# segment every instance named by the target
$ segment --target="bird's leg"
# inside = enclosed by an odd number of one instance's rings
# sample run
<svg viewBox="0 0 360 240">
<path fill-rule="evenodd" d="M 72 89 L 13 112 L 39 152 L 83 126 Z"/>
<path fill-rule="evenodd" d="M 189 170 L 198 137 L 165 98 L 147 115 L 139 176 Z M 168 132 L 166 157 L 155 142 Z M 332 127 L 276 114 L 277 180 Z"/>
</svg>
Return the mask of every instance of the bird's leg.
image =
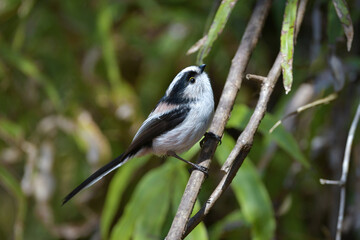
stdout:
<svg viewBox="0 0 360 240">
<path fill-rule="evenodd" d="M 200 146 L 202 149 L 203 145 L 208 138 L 213 138 L 219 142 L 219 146 L 222 142 L 221 141 L 221 137 L 211 132 L 206 132 L 204 135 L 203 139 L 200 142 Z"/>
<path fill-rule="evenodd" d="M 174 157 L 192 166 L 193 168 L 202 172 L 207 176 L 208 176 L 208 170 L 207 168 L 194 163 L 188 161 L 184 159 L 179 156 L 174 152 L 173 151 L 169 151 L 168 150 L 167 155 L 170 156 Z"/>
</svg>

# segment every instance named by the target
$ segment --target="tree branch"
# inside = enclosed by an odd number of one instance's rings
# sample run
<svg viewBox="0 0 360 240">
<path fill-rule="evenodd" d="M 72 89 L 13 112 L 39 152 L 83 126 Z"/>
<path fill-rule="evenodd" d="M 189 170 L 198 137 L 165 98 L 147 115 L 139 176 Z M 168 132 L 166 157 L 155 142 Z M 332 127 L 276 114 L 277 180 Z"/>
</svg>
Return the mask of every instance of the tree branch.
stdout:
<svg viewBox="0 0 360 240">
<path fill-rule="evenodd" d="M 259 100 L 252 116 L 251 117 L 249 122 L 245 129 L 239 137 L 236 144 L 223 166 L 222 169 L 226 173 L 205 204 L 197 214 L 190 219 L 185 234 L 185 236 L 191 232 L 202 220 L 208 213 L 215 203 L 229 186 L 250 150 L 252 146 L 254 135 L 266 111 L 267 104 L 274 87 L 281 73 L 281 54 L 279 53 L 266 79 L 261 88 Z M 296 22 L 296 37 L 299 30 L 304 16 L 307 0 L 302 0 L 299 5 L 298 14 Z"/>
<path fill-rule="evenodd" d="M 270 8 L 271 0 L 259 0 L 253 12 L 250 20 L 244 33 L 239 47 L 232 61 L 231 67 L 217 108 L 211 125 L 209 131 L 219 136 L 222 136 L 236 97 L 241 85 L 244 73 L 252 52 L 255 47 L 260 36 L 261 31 Z M 182 239 L 189 218 L 194 206 L 197 197 L 205 177 L 203 173 L 199 171 L 193 171 L 190 177 L 175 217 L 166 239 L 170 240 L 177 239 Z M 203 166 L 208 168 L 217 146 L 218 142 L 216 139 L 210 139 L 205 142 L 200 154 L 198 162 Z"/>
<path fill-rule="evenodd" d="M 336 240 L 341 240 L 341 236 L 344 217 L 344 213 L 346 193 L 346 186 L 347 177 L 349 169 L 351 149 L 352 148 L 352 144 L 357 126 L 360 116 L 360 101 L 356 112 L 356 113 L 352 122 L 347 139 L 345 150 L 345 152 L 343 162 L 341 179 L 339 181 L 333 180 L 320 179 L 320 183 L 323 184 L 333 184 L 341 186 L 340 191 L 340 199 L 338 219 L 337 225 Z"/>
</svg>

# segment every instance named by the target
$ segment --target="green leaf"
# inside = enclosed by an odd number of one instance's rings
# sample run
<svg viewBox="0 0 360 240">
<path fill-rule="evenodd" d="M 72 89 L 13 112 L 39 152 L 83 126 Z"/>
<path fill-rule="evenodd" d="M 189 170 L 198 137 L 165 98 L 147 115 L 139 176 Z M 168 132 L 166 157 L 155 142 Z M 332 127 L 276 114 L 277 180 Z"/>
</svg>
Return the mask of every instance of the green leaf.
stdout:
<svg viewBox="0 0 360 240">
<path fill-rule="evenodd" d="M 104 4 L 100 8 L 97 19 L 97 26 L 98 34 L 100 38 L 102 47 L 103 55 L 109 80 L 111 85 L 113 89 L 119 89 L 122 81 L 120 70 L 118 66 L 116 55 L 116 51 L 112 33 L 112 24 L 116 9 L 110 4 Z"/>
<path fill-rule="evenodd" d="M 281 125 L 278 127 L 270 134 L 269 133 L 270 128 L 276 123 L 276 119 L 271 114 L 267 113 L 261 122 L 259 129 L 261 133 L 277 143 L 280 148 L 282 149 L 299 162 L 304 166 L 308 168 L 310 165 L 309 163 L 301 151 L 296 141 L 292 135 Z M 226 127 L 242 128 L 241 129 L 245 128 L 251 116 L 252 112 L 247 106 L 243 105 L 236 105 L 232 111 L 232 115 Z"/>
<path fill-rule="evenodd" d="M 271 201 L 267 191 L 250 159 L 245 159 L 244 163 L 238 172 L 231 185 L 236 197 L 240 204 L 244 216 L 247 221 L 252 224 L 252 234 L 254 240 L 261 239 L 273 239 L 275 231 L 275 219 Z"/>
<path fill-rule="evenodd" d="M 298 0 L 288 0 L 285 8 L 285 12 L 282 26 L 281 37 L 281 50 L 282 62 L 281 62 L 283 77 L 283 82 L 286 94 L 290 92 L 293 80 L 293 75 L 292 68 L 293 62 L 294 46 L 294 42 L 295 24 L 298 5 Z"/>
<path fill-rule="evenodd" d="M 122 199 L 122 195 L 124 192 L 136 171 L 140 168 L 145 164 L 149 157 L 149 156 L 146 157 L 138 158 L 131 160 L 118 170 L 114 176 L 110 184 L 101 218 L 101 231 L 102 239 L 108 239 L 108 235 L 113 221 L 116 213 L 120 205 Z"/>
<path fill-rule="evenodd" d="M 228 231 L 235 228 L 234 226 L 240 226 L 244 225 L 244 226 L 248 225 L 241 211 L 242 210 L 237 209 L 236 210 L 224 217 L 223 219 L 219 220 L 212 226 L 211 227 L 209 235 L 210 235 L 210 239 L 213 240 L 223 239 L 222 236 L 223 234 L 227 234 Z"/>
<path fill-rule="evenodd" d="M 337 40 L 338 42 L 339 37 L 343 36 L 344 32 L 340 22 L 339 21 L 334 5 L 329 0 L 328 4 L 327 19 L 327 40 L 329 44 L 336 44 Z"/>
<path fill-rule="evenodd" d="M 260 132 L 267 135 L 269 137 L 276 142 L 279 146 L 281 148 L 285 151 L 296 160 L 302 164 L 305 167 L 309 168 L 310 166 L 309 162 L 308 161 L 301 151 L 297 142 L 291 134 L 282 126 L 281 126 L 276 129 L 270 134 L 269 135 L 269 130 L 270 130 L 272 126 L 274 126 L 277 121 L 272 115 L 268 114 L 266 114 L 259 128 Z"/>
<path fill-rule="evenodd" d="M 238 0 L 223 0 L 217 11 L 214 19 L 203 45 L 202 46 L 199 51 L 197 58 L 197 64 L 199 65 L 203 63 L 203 59 L 208 55 L 213 44 L 218 37 L 222 32 L 227 22 L 232 10 L 235 5 L 237 1 Z"/>
<path fill-rule="evenodd" d="M 342 24 L 347 40 L 347 50 L 350 52 L 354 34 L 353 26 L 352 22 L 347 3 L 345 0 L 334 0 L 332 1 L 339 19 Z"/>
<path fill-rule="evenodd" d="M 260 177 L 251 161 L 247 158 L 242 165 L 232 183 L 231 186 L 240 205 L 245 220 L 251 224 L 252 239 L 273 239 L 275 231 L 275 219 L 271 201 L 267 191 Z M 231 150 L 231 146 L 235 144 L 234 140 L 228 135 L 224 135 L 222 140 L 223 142 L 222 146 L 226 147 L 219 147 L 215 154 L 218 159 L 223 159 L 220 161 L 224 161 L 224 156 L 228 156 Z"/>
<path fill-rule="evenodd" d="M 26 26 L 26 21 L 35 3 L 35 0 L 24 0 L 18 10 L 19 20 L 20 21 L 17 28 L 16 29 L 13 40 L 12 44 L 12 48 L 15 50 L 20 50 L 21 46 L 23 46 L 25 38 Z"/>
<path fill-rule="evenodd" d="M 11 138 L 13 138 L 18 139 L 23 136 L 23 130 L 21 126 L 6 119 L 2 118 L 0 118 L 0 133 Z"/>
<path fill-rule="evenodd" d="M 174 163 L 168 162 L 162 166 L 151 171 L 144 176 L 136 188 L 131 198 L 126 207 L 123 215 L 114 228 L 111 235 L 111 239 L 118 239 L 121 235 L 121 239 L 139 239 L 160 238 L 160 235 L 167 211 L 170 205 L 170 198 L 172 190 L 171 180 L 174 169 L 173 170 Z"/>
<path fill-rule="evenodd" d="M 163 228 L 171 223 L 165 224 L 166 217 L 168 217 L 168 211 L 172 208 L 172 215 L 174 216 L 187 182 L 189 175 L 183 163 L 177 160 L 173 161 L 167 158 L 167 162 L 162 166 L 149 172 L 141 180 L 135 190 L 124 211 L 124 213 L 115 226 L 111 234 L 111 239 L 118 239 L 120 235 L 122 239 L 160 239 L 162 234 L 166 234 L 168 229 Z M 201 223 L 186 239 L 208 239 L 206 229 Z M 198 202 L 195 206 L 195 212 L 201 208 Z"/>
<path fill-rule="evenodd" d="M 15 240 L 19 240 L 23 239 L 24 225 L 24 221 L 26 214 L 27 209 L 26 200 L 19 183 L 4 167 L 0 165 L 0 180 L 4 185 L 14 196 L 17 202 L 18 206 L 17 212 L 16 215 L 16 219 L 14 225 Z"/>
<path fill-rule="evenodd" d="M 168 181 L 166 184 L 165 182 L 162 184 L 158 184 L 158 188 L 147 198 L 148 200 L 146 203 L 147 207 L 143 209 L 142 213 L 139 215 L 135 224 L 135 229 L 133 237 L 134 240 L 151 239 L 159 239 L 161 235 L 162 228 L 167 215 L 168 210 L 170 206 L 171 189 Z M 161 181 L 161 176 L 160 176 L 158 180 L 152 184 L 156 184 L 157 181 Z M 147 188 L 154 188 L 151 186 L 147 186 Z"/>
<path fill-rule="evenodd" d="M 136 189 L 132 198 L 129 202 L 124 214 L 114 228 L 112 238 L 122 231 L 122 239 L 133 237 L 140 239 L 149 238 L 148 233 L 155 234 L 152 230 L 157 226 L 159 235 L 162 224 L 167 213 L 163 211 L 168 210 L 168 204 L 173 203 L 174 216 L 186 185 L 189 174 L 187 172 L 185 164 L 176 159 L 168 158 L 168 162 L 161 167 L 150 172 L 143 178 Z M 109 192 L 106 199 L 105 208 L 102 217 L 101 226 L 102 238 L 107 240 L 109 230 L 121 201 L 121 196 L 135 171 L 143 165 L 148 157 L 145 158 L 135 159 L 128 163 L 129 166 L 119 169 L 109 187 Z M 207 239 L 205 226 L 202 224 L 188 236 L 196 236 L 191 239 Z M 182 155 L 183 158 L 190 159 L 199 151 L 200 147 L 196 144 L 188 151 Z M 142 214 L 133 215 L 131 211 L 137 208 L 136 205 L 143 206 Z M 152 193 L 158 191 L 162 199 L 157 199 L 157 196 L 152 196 Z M 154 207 L 148 199 L 152 200 L 154 205 L 158 206 L 160 202 L 164 204 L 158 208 Z M 158 220 L 155 224 L 153 217 L 154 215 L 159 216 Z M 152 183 L 156 177 L 161 184 Z M 136 194 L 140 195 L 140 192 L 146 196 L 136 196 Z M 198 202 L 195 209 L 200 209 Z M 127 228 L 124 234 L 122 229 Z M 150 190 L 147 193 L 144 189 Z M 170 196 L 166 195 L 171 192 Z"/>
</svg>

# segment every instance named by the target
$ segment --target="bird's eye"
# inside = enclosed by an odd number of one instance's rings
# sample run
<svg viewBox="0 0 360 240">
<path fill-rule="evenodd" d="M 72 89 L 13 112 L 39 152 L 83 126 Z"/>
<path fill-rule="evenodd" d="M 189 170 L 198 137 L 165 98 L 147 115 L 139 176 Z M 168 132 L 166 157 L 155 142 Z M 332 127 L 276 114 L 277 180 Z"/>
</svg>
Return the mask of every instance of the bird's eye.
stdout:
<svg viewBox="0 0 360 240">
<path fill-rule="evenodd" d="M 194 77 L 190 77 L 189 80 L 189 82 L 193 84 L 194 82 L 195 84 L 195 78 Z"/>
</svg>

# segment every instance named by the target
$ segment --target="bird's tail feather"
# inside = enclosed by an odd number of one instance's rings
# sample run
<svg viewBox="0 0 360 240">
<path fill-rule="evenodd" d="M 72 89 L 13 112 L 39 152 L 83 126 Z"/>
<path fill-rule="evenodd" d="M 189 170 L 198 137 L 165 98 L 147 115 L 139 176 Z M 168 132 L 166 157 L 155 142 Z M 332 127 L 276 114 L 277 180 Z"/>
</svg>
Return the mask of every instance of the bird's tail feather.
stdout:
<svg viewBox="0 0 360 240">
<path fill-rule="evenodd" d="M 89 177 L 85 180 L 71 192 L 63 199 L 62 205 L 63 205 L 67 202 L 79 192 L 83 189 L 89 187 L 98 181 L 103 177 L 112 171 L 118 168 L 128 161 L 131 158 L 127 155 L 122 154 L 104 166 L 99 169 Z"/>
</svg>

